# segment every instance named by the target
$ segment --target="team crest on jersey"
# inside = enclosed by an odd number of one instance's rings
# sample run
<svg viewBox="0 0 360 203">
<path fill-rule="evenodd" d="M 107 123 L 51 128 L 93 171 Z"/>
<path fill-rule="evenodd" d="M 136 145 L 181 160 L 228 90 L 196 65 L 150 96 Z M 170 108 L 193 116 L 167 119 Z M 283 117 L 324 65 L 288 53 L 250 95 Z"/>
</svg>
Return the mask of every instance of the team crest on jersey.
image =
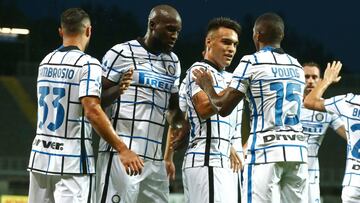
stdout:
<svg viewBox="0 0 360 203">
<path fill-rule="evenodd" d="M 118 203 L 122 200 L 121 199 L 119 195 L 113 195 L 111 200 L 112 200 L 113 203 Z"/>
<path fill-rule="evenodd" d="M 317 113 L 315 116 L 315 119 L 320 122 L 321 121 L 323 121 L 324 117 L 325 116 L 321 113 Z"/>
<path fill-rule="evenodd" d="M 175 67 L 173 65 L 169 64 L 167 67 L 167 71 L 172 75 L 175 75 L 176 71 Z"/>
</svg>

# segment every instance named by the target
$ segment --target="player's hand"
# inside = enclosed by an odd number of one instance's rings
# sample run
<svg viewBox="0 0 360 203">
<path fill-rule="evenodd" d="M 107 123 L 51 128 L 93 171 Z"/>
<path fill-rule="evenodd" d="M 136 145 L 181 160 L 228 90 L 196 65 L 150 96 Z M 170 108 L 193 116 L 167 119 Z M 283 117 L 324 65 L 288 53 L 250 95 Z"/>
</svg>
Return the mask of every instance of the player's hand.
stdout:
<svg viewBox="0 0 360 203">
<path fill-rule="evenodd" d="M 182 128 L 173 129 L 172 137 L 172 141 L 170 145 L 170 149 L 174 150 L 175 151 L 183 148 L 187 146 L 186 145 L 188 140 L 190 130 L 190 126 L 187 120 L 186 119 L 183 123 Z"/>
<path fill-rule="evenodd" d="M 119 154 L 119 156 L 120 160 L 124 166 L 126 171 L 128 175 L 133 176 L 131 175 L 136 175 L 141 174 L 144 164 L 143 160 L 136 154 L 132 151 L 128 149 L 126 149 L 122 151 Z"/>
<path fill-rule="evenodd" d="M 165 160 L 165 164 L 167 175 L 167 176 L 169 179 L 170 180 L 175 180 L 176 169 L 175 168 L 174 162 L 171 160 Z"/>
<path fill-rule="evenodd" d="M 231 146 L 230 149 L 230 168 L 233 169 L 233 172 L 236 173 L 240 170 L 242 169 L 242 163 L 240 158 L 237 153 L 235 149 Z"/>
<path fill-rule="evenodd" d="M 213 78 L 211 72 L 208 70 L 203 69 L 205 68 L 194 68 L 192 72 L 193 76 L 192 78 L 196 83 L 196 84 L 200 86 L 200 88 L 206 92 L 206 94 L 211 87 L 212 89 L 213 83 Z"/>
<path fill-rule="evenodd" d="M 119 83 L 119 88 L 120 94 L 122 94 L 127 90 L 130 85 L 132 81 L 133 75 L 133 68 L 131 67 L 128 71 L 123 74 Z"/>
<path fill-rule="evenodd" d="M 339 61 L 333 61 L 332 63 L 329 63 L 328 62 L 327 67 L 324 73 L 324 76 L 323 80 L 329 83 L 329 84 L 339 82 L 341 78 L 341 76 L 338 76 L 340 71 L 342 67 L 342 63 Z"/>
</svg>

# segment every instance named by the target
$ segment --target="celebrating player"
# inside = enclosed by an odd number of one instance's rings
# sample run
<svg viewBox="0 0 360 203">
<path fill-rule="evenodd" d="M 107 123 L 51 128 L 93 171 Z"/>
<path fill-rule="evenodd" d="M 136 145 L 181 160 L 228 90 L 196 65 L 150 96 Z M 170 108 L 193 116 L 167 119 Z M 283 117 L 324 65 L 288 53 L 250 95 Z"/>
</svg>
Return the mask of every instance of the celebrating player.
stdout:
<svg viewBox="0 0 360 203">
<path fill-rule="evenodd" d="M 196 83 L 205 91 L 214 107 L 220 115 L 228 115 L 244 96 L 249 101 L 252 117 L 251 132 L 248 141 L 248 148 L 244 176 L 244 189 L 243 202 L 307 202 L 307 153 L 305 136 L 303 135 L 300 120 L 300 111 L 302 103 L 304 87 L 304 72 L 297 60 L 284 52 L 280 45 L 284 35 L 284 23 L 280 16 L 274 13 L 266 13 L 257 18 L 253 30 L 253 41 L 258 52 L 243 57 L 235 71 L 230 86 L 218 94 L 213 88 L 211 75 L 204 70 L 198 69 L 193 71 Z"/>
<path fill-rule="evenodd" d="M 118 137 L 106 115 L 100 105 L 101 81 L 102 70 L 99 61 L 84 53 L 91 36 L 91 27 L 90 18 L 86 12 L 78 8 L 70 8 L 61 14 L 61 26 L 58 31 L 63 40 L 62 46 L 49 54 L 40 63 L 37 82 L 38 108 L 38 118 L 36 136 L 33 142 L 28 169 L 30 173 L 29 202 L 33 203 L 48 202 L 93 202 L 92 196 L 94 188 L 94 180 L 95 166 L 91 135 L 91 126 L 118 152 L 122 164 L 133 167 L 131 173 L 140 173 L 144 162 L 134 153 L 130 151 L 124 143 Z"/>
<path fill-rule="evenodd" d="M 306 109 L 307 108 L 302 107 L 301 112 L 301 122 L 303 126 L 303 133 L 308 136 L 307 143 L 308 141 L 308 169 L 309 175 L 308 179 L 309 187 L 309 203 L 320 203 L 320 190 L 319 186 L 320 182 L 320 176 L 318 156 L 318 151 L 324 138 L 324 136 L 329 126 L 334 129 L 337 133 L 346 140 L 346 132 L 344 124 L 340 117 L 338 115 Z M 306 85 L 305 89 L 304 96 L 305 97 L 315 88 L 320 80 L 320 66 L 314 62 L 311 62 L 303 64 Z"/>
<path fill-rule="evenodd" d="M 325 71 L 323 80 L 311 91 L 304 101 L 304 107 L 318 111 L 324 111 L 336 114 L 345 119 L 347 136 L 347 157 L 345 173 L 341 198 L 343 203 L 351 203 L 360 202 L 360 129 L 360 95 L 355 95 L 351 93 L 337 96 L 324 100 L 322 96 L 326 89 L 333 83 L 337 82 L 342 78 L 338 75 L 341 69 L 342 65 L 339 61 L 331 63 L 328 63 L 327 68 Z"/>
<path fill-rule="evenodd" d="M 153 8 L 149 14 L 147 31 L 144 37 L 115 45 L 104 55 L 103 62 L 105 68 L 103 75 L 103 85 L 105 89 L 115 86 L 121 77 L 121 73 L 133 67 L 133 79 L 129 88 L 124 94 L 119 97 L 119 91 L 115 91 L 112 98 L 117 98 L 111 107 L 111 118 L 117 133 L 130 149 L 136 152 L 144 161 L 144 169 L 141 175 L 131 177 L 124 175 L 126 171 L 132 169 L 122 167 L 118 160 L 113 158 L 116 153 L 107 143 L 100 140 L 98 164 L 99 176 L 97 197 L 99 202 L 114 202 L 118 201 L 127 202 L 168 202 L 169 190 L 169 183 L 162 155 L 162 142 L 166 118 L 174 128 L 181 126 L 184 119 L 183 115 L 178 106 L 178 89 L 180 73 L 180 63 L 177 56 L 171 51 L 174 46 L 181 28 L 181 19 L 179 14 L 173 7 L 166 5 L 158 5 Z"/>
</svg>

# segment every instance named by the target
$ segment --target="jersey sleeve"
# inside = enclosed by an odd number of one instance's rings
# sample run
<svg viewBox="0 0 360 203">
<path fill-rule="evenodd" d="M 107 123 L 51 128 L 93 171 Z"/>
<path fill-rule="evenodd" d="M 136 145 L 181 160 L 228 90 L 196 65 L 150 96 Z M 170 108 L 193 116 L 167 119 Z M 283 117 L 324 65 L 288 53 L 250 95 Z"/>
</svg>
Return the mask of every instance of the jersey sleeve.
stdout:
<svg viewBox="0 0 360 203">
<path fill-rule="evenodd" d="M 332 129 L 337 130 L 339 127 L 344 126 L 344 123 L 339 115 L 335 114 L 331 114 L 331 120 L 330 125 Z"/>
<path fill-rule="evenodd" d="M 186 77 L 187 81 L 186 80 L 188 88 L 191 98 L 196 94 L 201 91 L 203 90 L 196 84 L 196 83 L 193 79 L 194 76 L 193 75 L 192 71 L 197 69 L 199 68 L 203 68 L 205 67 L 194 66 L 190 68 Z M 204 69 L 207 71 L 207 68 Z M 214 80 L 214 77 L 213 78 Z"/>
<path fill-rule="evenodd" d="M 79 94 L 79 98 L 86 96 L 95 96 L 100 98 L 101 94 L 101 83 L 102 69 L 100 63 L 97 59 L 91 58 L 84 64 L 83 63 L 80 81 Z"/>
<path fill-rule="evenodd" d="M 104 56 L 102 60 L 102 64 L 103 68 L 102 76 L 113 82 L 117 83 L 119 82 L 122 75 L 123 74 L 130 69 L 130 66 L 126 63 L 121 54 L 123 51 L 122 45 L 120 44 L 116 45 L 109 50 L 107 52 Z"/>
<path fill-rule="evenodd" d="M 343 106 L 346 98 L 346 95 L 340 95 L 338 96 L 332 97 L 328 99 L 325 100 L 324 105 L 327 112 L 332 113 L 337 115 L 341 115 L 340 111 L 342 104 Z"/>
<path fill-rule="evenodd" d="M 170 89 L 171 93 L 178 93 L 179 91 L 180 80 L 181 68 L 180 62 L 175 55 L 177 63 L 175 63 L 175 75 L 174 75 L 176 78 L 174 82 L 174 84 L 171 89 L 171 91 Z"/>
<path fill-rule="evenodd" d="M 252 65 L 250 60 L 248 56 L 244 56 L 236 68 L 233 74 L 232 79 L 229 86 L 245 94 L 250 84 L 251 75 L 250 71 L 249 71 Z"/>
</svg>

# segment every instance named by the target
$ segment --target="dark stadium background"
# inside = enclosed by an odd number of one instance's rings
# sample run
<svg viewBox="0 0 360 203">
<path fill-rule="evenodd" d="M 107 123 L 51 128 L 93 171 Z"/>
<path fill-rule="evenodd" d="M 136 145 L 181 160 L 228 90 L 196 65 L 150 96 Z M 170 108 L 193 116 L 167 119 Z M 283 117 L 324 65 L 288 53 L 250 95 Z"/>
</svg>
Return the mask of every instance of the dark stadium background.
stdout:
<svg viewBox="0 0 360 203">
<path fill-rule="evenodd" d="M 182 16 L 183 28 L 174 50 L 181 60 L 183 72 L 195 61 L 200 59 L 203 46 L 204 31 L 208 20 L 214 17 L 223 16 L 231 17 L 239 22 L 243 28 L 237 55 L 230 69 L 230 71 L 243 55 L 251 53 L 255 51 L 252 41 L 252 26 L 257 16 L 268 11 L 276 12 L 284 18 L 286 26 L 285 39 L 282 45 L 288 53 L 298 58 L 300 62 L 311 61 L 317 62 L 324 67 L 327 61 L 334 60 L 342 60 L 344 66 L 342 71 L 343 75 L 342 81 L 327 92 L 326 97 L 349 92 L 358 93 L 360 88 L 357 49 L 359 45 L 360 28 L 356 16 L 357 8 L 353 2 L 309 1 L 254 0 L 250 1 L 226 0 L 161 1 L 143 0 L 109 0 L 105 1 L 87 0 L 42 0 L 27 1 L 23 0 L 0 0 L 0 27 L 16 27 L 29 29 L 31 34 L 13 39 L 5 38 L 0 33 L 0 104 L 1 108 L 0 125 L 0 135 L 2 139 L 0 143 L 0 195 L 5 194 L 27 195 L 28 179 L 26 167 L 32 141 L 35 133 L 36 111 L 36 82 L 37 66 L 44 55 L 61 45 L 61 40 L 57 32 L 60 12 L 69 7 L 83 7 L 92 17 L 93 33 L 88 53 L 96 57 L 100 60 L 106 51 L 115 44 L 144 35 L 146 29 L 147 15 L 152 7 L 160 3 L 167 3 L 177 8 Z M 321 189 L 325 202 L 340 202 L 341 182 L 344 172 L 346 143 L 330 130 L 327 135 L 320 150 L 321 180 Z M 181 174 L 182 150 L 176 155 L 177 173 L 177 180 L 171 184 L 171 190 L 175 192 L 181 192 Z"/>
</svg>

